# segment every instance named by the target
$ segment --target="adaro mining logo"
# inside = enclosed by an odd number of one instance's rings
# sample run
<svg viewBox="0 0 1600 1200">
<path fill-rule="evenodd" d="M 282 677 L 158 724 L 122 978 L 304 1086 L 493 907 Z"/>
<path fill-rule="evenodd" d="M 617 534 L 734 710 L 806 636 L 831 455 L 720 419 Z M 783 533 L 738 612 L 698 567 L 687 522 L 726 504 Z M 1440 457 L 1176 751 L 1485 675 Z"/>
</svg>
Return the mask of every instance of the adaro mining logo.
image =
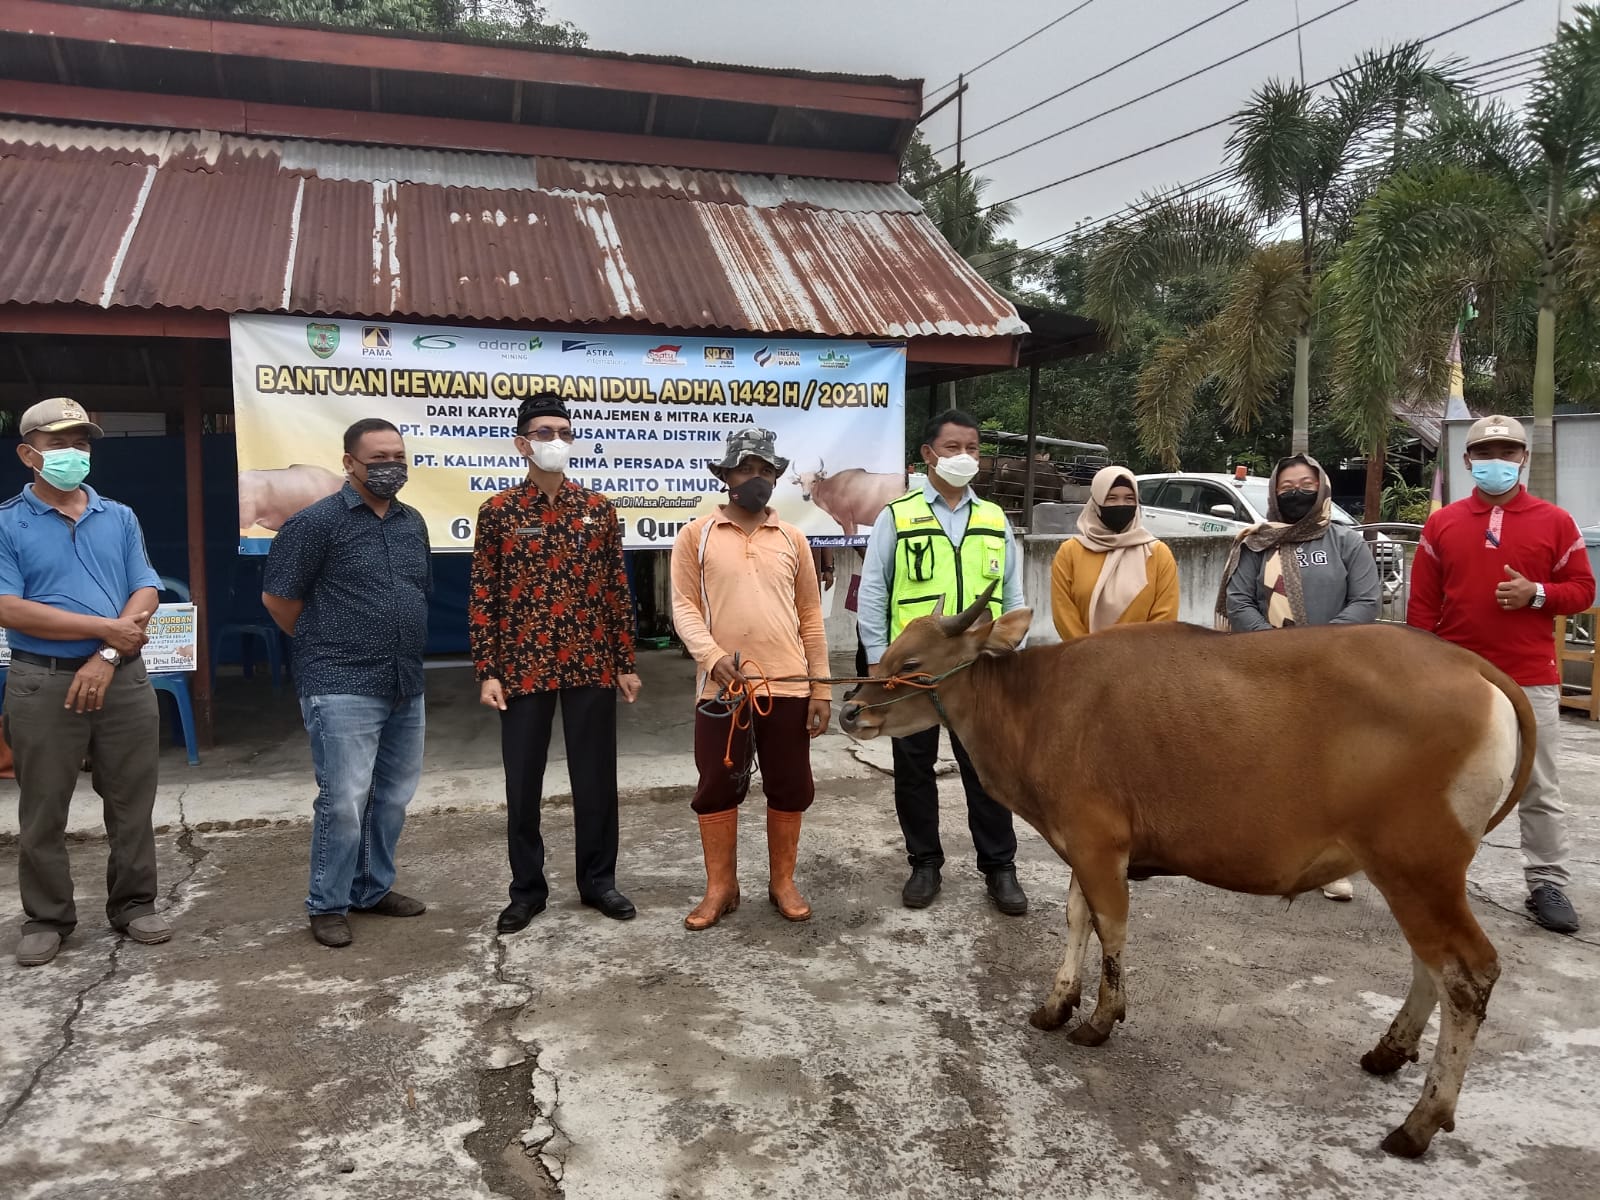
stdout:
<svg viewBox="0 0 1600 1200">
<path fill-rule="evenodd" d="M 362 333 L 362 355 L 366 357 L 392 357 L 392 331 L 390 327 L 380 326 L 364 326 Z"/>
<path fill-rule="evenodd" d="M 324 359 L 331 357 L 338 348 L 340 340 L 340 329 L 337 324 L 312 322 L 306 325 L 306 335 L 308 346 L 317 357 Z"/>
</svg>

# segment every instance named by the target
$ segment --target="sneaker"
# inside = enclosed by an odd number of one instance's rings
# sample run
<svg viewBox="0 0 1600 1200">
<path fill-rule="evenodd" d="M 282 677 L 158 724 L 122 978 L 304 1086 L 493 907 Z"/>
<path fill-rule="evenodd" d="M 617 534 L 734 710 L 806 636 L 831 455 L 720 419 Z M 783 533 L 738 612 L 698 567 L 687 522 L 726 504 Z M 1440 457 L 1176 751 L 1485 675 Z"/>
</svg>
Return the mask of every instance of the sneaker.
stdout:
<svg viewBox="0 0 1600 1200">
<path fill-rule="evenodd" d="M 52 930 L 47 930 L 22 935 L 16 946 L 16 960 L 20 966 L 27 967 L 43 965 L 51 961 L 56 955 L 60 948 L 62 940 L 59 934 Z"/>
<path fill-rule="evenodd" d="M 162 917 L 156 914 L 148 914 L 134 919 L 120 931 L 130 939 L 145 945 L 153 945 L 163 943 L 169 940 L 172 932 L 169 923 Z"/>
<path fill-rule="evenodd" d="M 1321 889 L 1324 897 L 1333 901 L 1352 901 L 1354 894 L 1353 885 L 1348 877 L 1334 881 Z"/>
<path fill-rule="evenodd" d="M 1537 924 L 1551 931 L 1566 934 L 1576 933 L 1580 927 L 1578 917 L 1572 904 L 1562 889 L 1552 883 L 1541 883 L 1533 888 L 1525 903 Z"/>
</svg>

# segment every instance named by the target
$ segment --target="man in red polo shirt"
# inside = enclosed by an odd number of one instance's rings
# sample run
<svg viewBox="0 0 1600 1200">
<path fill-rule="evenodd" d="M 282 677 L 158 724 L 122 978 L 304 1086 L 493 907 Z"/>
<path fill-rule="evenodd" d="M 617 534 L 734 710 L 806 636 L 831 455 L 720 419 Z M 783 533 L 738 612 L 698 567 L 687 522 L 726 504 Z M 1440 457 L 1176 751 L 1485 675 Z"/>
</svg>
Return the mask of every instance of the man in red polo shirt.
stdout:
<svg viewBox="0 0 1600 1200">
<path fill-rule="evenodd" d="M 1476 486 L 1472 494 L 1432 514 L 1424 528 L 1411 579 L 1407 623 L 1477 652 L 1523 686 L 1538 720 L 1538 746 L 1533 773 L 1519 806 L 1529 910 L 1540 925 L 1562 934 L 1578 931 L 1578 917 L 1563 888 L 1569 883 L 1568 842 L 1557 772 L 1560 725 L 1560 679 L 1553 624 L 1556 615 L 1582 613 L 1594 604 L 1595 582 L 1583 540 L 1570 513 L 1528 493 L 1519 481 L 1527 459 L 1527 439 L 1520 421 L 1498 414 L 1475 421 L 1468 433 L 1465 458 Z"/>
</svg>

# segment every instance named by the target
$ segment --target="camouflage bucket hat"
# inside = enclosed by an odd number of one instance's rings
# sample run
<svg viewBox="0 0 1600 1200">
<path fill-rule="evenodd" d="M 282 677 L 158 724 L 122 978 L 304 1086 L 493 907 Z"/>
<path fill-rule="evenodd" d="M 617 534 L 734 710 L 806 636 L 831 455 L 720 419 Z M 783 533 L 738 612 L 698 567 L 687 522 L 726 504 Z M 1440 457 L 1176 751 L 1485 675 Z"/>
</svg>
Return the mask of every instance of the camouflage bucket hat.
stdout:
<svg viewBox="0 0 1600 1200">
<path fill-rule="evenodd" d="M 747 457 L 758 457 L 771 464 L 780 475 L 789 468 L 789 460 L 775 454 L 775 435 L 771 430 L 755 427 L 747 427 L 730 433 L 723 458 L 719 460 L 707 460 L 708 468 L 720 477 L 722 473 L 737 466 Z"/>
</svg>

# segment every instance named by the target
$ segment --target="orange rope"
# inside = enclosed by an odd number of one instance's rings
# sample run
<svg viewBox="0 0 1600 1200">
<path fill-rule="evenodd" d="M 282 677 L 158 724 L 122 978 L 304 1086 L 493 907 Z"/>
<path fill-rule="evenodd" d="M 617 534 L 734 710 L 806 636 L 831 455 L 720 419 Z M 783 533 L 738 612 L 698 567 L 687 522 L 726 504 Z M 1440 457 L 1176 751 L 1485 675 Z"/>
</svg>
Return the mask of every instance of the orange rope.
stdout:
<svg viewBox="0 0 1600 1200">
<path fill-rule="evenodd" d="M 731 770 L 733 766 L 732 747 L 737 733 L 751 728 L 755 716 L 768 717 L 772 710 L 771 681 L 765 678 L 759 665 L 747 659 L 745 665 L 755 672 L 754 678 L 744 672 L 744 667 L 736 667 L 745 677 L 723 686 L 717 700 L 729 705 L 729 730 L 723 766 Z"/>
</svg>

